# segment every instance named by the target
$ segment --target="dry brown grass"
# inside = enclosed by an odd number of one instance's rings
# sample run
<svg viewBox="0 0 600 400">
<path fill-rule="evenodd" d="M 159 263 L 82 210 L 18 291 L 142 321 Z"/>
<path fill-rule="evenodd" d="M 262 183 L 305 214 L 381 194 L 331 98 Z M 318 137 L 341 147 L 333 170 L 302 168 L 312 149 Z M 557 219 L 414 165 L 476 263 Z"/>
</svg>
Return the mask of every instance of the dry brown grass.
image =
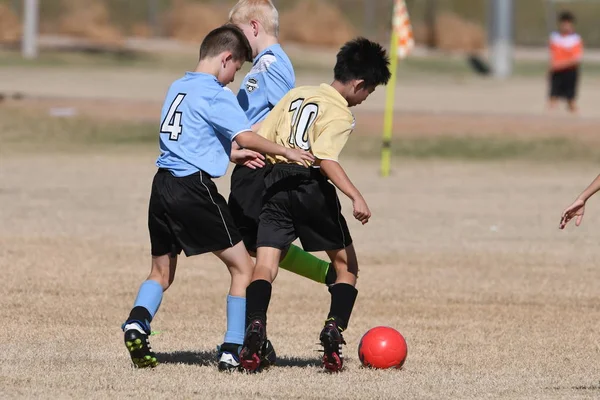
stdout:
<svg viewBox="0 0 600 400">
<path fill-rule="evenodd" d="M 124 43 L 124 38 L 122 32 L 111 23 L 111 17 L 106 4 L 92 0 L 63 0 L 63 12 L 60 19 L 58 29 L 59 33 L 89 40 L 91 43 L 107 46 L 122 46 Z"/>
<path fill-rule="evenodd" d="M 40 152 L 20 153 L 11 140 L 23 126 L 10 116 L 12 108 L 4 108 L 0 133 L 0 267 L 3 272 L 0 313 L 0 398 L 278 398 L 282 399 L 335 397 L 341 399 L 598 399 L 600 391 L 598 365 L 600 360 L 597 226 L 600 216 L 596 198 L 591 201 L 582 227 L 558 232 L 558 214 L 597 173 L 597 164 L 570 164 L 558 158 L 552 164 L 516 162 L 409 161 L 395 158 L 392 178 L 378 178 L 376 162 L 349 158 L 341 161 L 364 194 L 375 216 L 365 228 L 350 220 L 361 264 L 360 293 L 347 335 L 347 372 L 332 376 L 319 371 L 315 342 L 330 299 L 324 287 L 282 271 L 275 284 L 268 329 L 281 358 L 280 366 L 257 376 L 217 374 L 213 349 L 222 339 L 228 275 L 212 255 L 184 259 L 152 328 L 161 332 L 151 340 L 163 363 L 153 371 L 131 370 L 119 329 L 149 268 L 146 218 L 148 195 L 156 153 L 144 144 L 130 142 L 129 147 L 85 146 L 76 139 L 68 152 L 54 153 L 43 145 L 53 139 L 42 138 Z M 584 130 L 591 137 L 597 116 L 597 82 L 585 82 L 582 118 L 540 120 L 542 83 L 519 80 L 497 83 L 482 81 L 453 82 L 405 81 L 398 89 L 399 110 L 416 112 L 400 126 L 436 135 L 436 127 L 450 135 L 499 127 L 502 133 L 538 137 L 555 122 L 554 133 L 569 136 Z M 76 107 L 81 115 L 152 120 L 169 82 L 180 75 L 169 72 L 16 67 L 0 69 L 0 90 L 53 97 L 76 96 L 90 100 L 69 99 L 22 102 L 31 111 L 27 135 L 49 135 L 48 118 L 34 115 L 39 110 L 46 115 L 49 107 Z M 410 351 L 403 371 L 371 371 L 360 368 L 355 349 L 361 336 L 370 326 L 391 325 L 405 334 Z M 377 91 L 357 113 L 360 123 L 376 127 L 384 91 Z M 302 76 L 300 84 L 320 82 L 322 77 Z M 227 177 L 218 181 L 222 193 L 227 193 Z M 349 203 L 343 198 L 343 206 L 348 216 Z"/>
<path fill-rule="evenodd" d="M 377 178 L 375 164 L 345 160 L 349 173 L 365 194 L 375 216 L 366 227 L 350 222 L 361 263 L 358 302 L 348 331 L 347 372 L 332 376 L 319 371 L 315 342 L 330 299 L 324 287 L 283 272 L 276 282 L 270 315 L 270 335 L 282 358 L 280 366 L 257 376 L 219 374 L 213 361 L 213 347 L 222 340 L 228 275 L 212 255 L 182 260 L 175 284 L 168 292 L 152 328 L 162 332 L 151 340 L 163 364 L 153 371 L 131 370 L 119 328 L 149 267 L 146 216 L 148 191 L 154 168 L 155 153 L 133 151 L 130 155 L 102 153 L 82 155 L 39 154 L 3 156 L 0 178 L 0 266 L 3 272 L 3 293 L 0 311 L 0 377 L 2 398 L 89 398 L 321 398 L 331 392 L 341 399 L 424 398 L 597 399 L 598 395 L 599 329 L 598 255 L 595 232 L 600 220 L 600 210 L 592 202 L 584 225 L 577 231 L 559 232 L 556 228 L 559 212 L 597 171 L 595 166 L 563 166 L 418 162 L 403 162 L 389 179 Z M 407 337 L 409 353 L 404 371 L 372 371 L 361 369 L 355 351 L 361 334 L 374 325 L 393 325 Z M 227 193 L 227 178 L 218 181 L 222 192 Z"/>
<path fill-rule="evenodd" d="M 173 5 L 164 17 L 165 32 L 167 36 L 178 40 L 196 43 L 201 43 L 205 35 L 214 29 L 227 22 L 228 10 L 226 6 L 220 6 L 209 4 L 192 3 L 185 0 L 174 0 Z"/>
<path fill-rule="evenodd" d="M 312 0 L 303 0 L 297 2 L 294 8 L 282 13 L 280 18 L 281 26 L 281 40 L 306 44 L 337 47 L 356 36 L 356 30 L 344 16 L 343 12 L 334 5 L 327 2 Z"/>
<path fill-rule="evenodd" d="M 445 12 L 436 17 L 433 33 L 424 23 L 418 23 L 415 27 L 415 38 L 418 43 L 425 44 L 432 44 L 434 47 L 444 51 L 455 51 L 472 52 L 482 50 L 486 44 L 486 33 L 483 27 L 476 23 L 469 21 L 454 13 L 450 12 Z"/>
</svg>

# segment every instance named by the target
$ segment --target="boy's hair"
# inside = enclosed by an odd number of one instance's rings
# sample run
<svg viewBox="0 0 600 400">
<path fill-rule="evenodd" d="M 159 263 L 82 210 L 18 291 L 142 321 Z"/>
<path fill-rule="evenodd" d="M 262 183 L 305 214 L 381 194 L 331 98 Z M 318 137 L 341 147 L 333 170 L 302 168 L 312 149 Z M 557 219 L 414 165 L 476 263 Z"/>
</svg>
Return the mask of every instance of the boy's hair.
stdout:
<svg viewBox="0 0 600 400">
<path fill-rule="evenodd" d="M 389 66 L 390 60 L 384 48 L 379 44 L 362 37 L 360 37 L 346 43 L 340 50 L 337 55 L 337 61 L 334 70 L 334 76 L 335 80 L 345 83 L 355 79 L 362 79 L 367 87 L 387 84 L 391 76 Z"/>
<path fill-rule="evenodd" d="M 279 33 L 279 15 L 277 10 L 271 0 L 241 0 L 231 9 L 229 16 L 229 23 L 242 24 L 248 23 L 252 20 L 258 20 L 263 26 L 267 34 L 278 37 Z"/>
<path fill-rule="evenodd" d="M 252 49 L 248 40 L 242 31 L 236 26 L 232 24 L 226 24 L 209 32 L 201 44 L 199 54 L 199 59 L 202 60 L 208 57 L 214 57 L 226 51 L 230 51 L 233 55 L 233 59 L 237 61 L 252 61 Z"/>
<path fill-rule="evenodd" d="M 569 22 L 573 23 L 575 22 L 575 18 L 573 14 L 569 11 L 562 11 L 558 16 L 558 21 L 561 22 Z"/>
</svg>

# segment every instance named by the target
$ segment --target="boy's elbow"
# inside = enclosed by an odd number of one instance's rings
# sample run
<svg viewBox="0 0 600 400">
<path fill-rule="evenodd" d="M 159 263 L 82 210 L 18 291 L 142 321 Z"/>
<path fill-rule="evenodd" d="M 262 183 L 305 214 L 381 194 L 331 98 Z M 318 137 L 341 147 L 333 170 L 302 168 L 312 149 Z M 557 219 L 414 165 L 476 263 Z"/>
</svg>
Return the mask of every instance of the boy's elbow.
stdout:
<svg viewBox="0 0 600 400">
<path fill-rule="evenodd" d="M 319 166 L 321 169 L 321 171 L 325 173 L 330 172 L 337 168 L 339 168 L 339 163 L 333 160 L 329 160 L 327 159 L 323 160 L 318 158 L 316 163 L 315 161 L 315 165 Z"/>
<path fill-rule="evenodd" d="M 254 135 L 255 134 L 249 131 L 247 131 L 239 134 L 235 137 L 235 141 L 240 147 L 244 148 L 248 147 L 251 142 L 252 135 Z"/>
</svg>

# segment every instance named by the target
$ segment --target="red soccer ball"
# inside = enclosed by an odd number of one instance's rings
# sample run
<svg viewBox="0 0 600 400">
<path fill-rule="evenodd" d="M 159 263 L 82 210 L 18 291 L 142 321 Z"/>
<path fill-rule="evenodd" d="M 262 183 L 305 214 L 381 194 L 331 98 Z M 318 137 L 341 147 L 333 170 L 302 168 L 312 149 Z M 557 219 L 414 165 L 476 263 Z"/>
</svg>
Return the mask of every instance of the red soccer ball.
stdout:
<svg viewBox="0 0 600 400">
<path fill-rule="evenodd" d="M 405 361 L 407 354 L 407 345 L 403 336 L 396 330 L 390 327 L 379 326 L 371 329 L 364 334 L 359 344 L 358 353 L 360 359 L 363 366 L 380 369 L 397 368 L 401 368 Z"/>
</svg>

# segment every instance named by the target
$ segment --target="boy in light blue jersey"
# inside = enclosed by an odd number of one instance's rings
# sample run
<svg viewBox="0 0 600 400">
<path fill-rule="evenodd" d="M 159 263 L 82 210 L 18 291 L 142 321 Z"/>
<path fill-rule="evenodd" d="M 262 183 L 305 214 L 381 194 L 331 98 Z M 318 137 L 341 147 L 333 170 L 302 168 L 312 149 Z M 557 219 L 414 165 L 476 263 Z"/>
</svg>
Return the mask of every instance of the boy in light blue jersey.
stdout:
<svg viewBox="0 0 600 400">
<path fill-rule="evenodd" d="M 254 59 L 252 68 L 243 81 L 237 96 L 238 101 L 250 121 L 254 124 L 262 122 L 267 115 L 285 94 L 295 86 L 295 76 L 292 63 L 278 42 L 279 23 L 277 10 L 270 0 L 240 0 L 230 12 L 230 22 L 235 24 L 244 32 L 252 48 Z M 255 255 L 256 247 L 256 238 L 264 188 L 264 176 L 267 171 L 261 154 L 256 154 L 254 159 L 245 158 L 245 164 L 236 166 L 231 177 L 231 191 L 228 203 L 236 224 L 250 253 Z M 336 279 L 335 269 L 330 267 L 330 263 L 319 259 L 292 244 L 279 265 L 283 268 L 321 283 L 332 284 Z M 234 144 L 234 156 L 237 149 Z"/>
<path fill-rule="evenodd" d="M 255 134 L 235 96 L 225 85 L 231 83 L 243 63 L 251 58 L 251 47 L 241 30 L 233 25 L 226 25 L 210 32 L 201 44 L 199 62 L 194 72 L 189 72 L 172 84 L 167 93 L 161 114 L 160 135 L 160 155 L 157 161 L 158 170 L 153 181 L 149 205 L 148 224 L 151 242 L 152 263 L 150 275 L 140 288 L 132 310 L 123 327 L 125 344 L 136 367 L 154 367 L 159 363 L 149 344 L 150 324 L 159 308 L 164 292 L 173 282 L 179 253 L 183 250 L 187 257 L 212 252 L 225 263 L 231 275 L 231 284 L 227 304 L 227 330 L 220 354 L 219 369 L 226 370 L 237 368 L 239 364 L 238 349 L 243 340 L 245 324 L 245 289 L 251 278 L 254 265 L 234 224 L 225 200 L 218 192 L 213 179 L 225 174 L 230 160 L 232 140 L 241 146 L 260 152 L 285 155 L 303 163 L 314 159 L 309 153 L 296 150 L 292 152 Z M 232 158 L 243 163 L 247 153 L 240 152 Z"/>
</svg>

